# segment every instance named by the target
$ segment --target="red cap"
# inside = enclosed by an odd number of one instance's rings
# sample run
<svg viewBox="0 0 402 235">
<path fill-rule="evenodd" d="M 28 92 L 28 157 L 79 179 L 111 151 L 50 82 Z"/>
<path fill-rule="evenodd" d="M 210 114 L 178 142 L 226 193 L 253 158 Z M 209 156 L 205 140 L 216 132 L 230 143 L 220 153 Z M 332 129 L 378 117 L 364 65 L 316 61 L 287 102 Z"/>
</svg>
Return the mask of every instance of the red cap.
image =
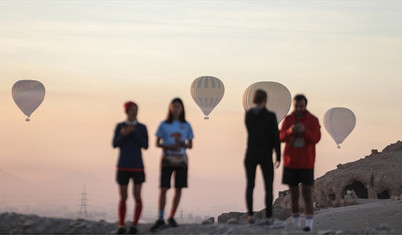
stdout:
<svg viewBox="0 0 402 235">
<path fill-rule="evenodd" d="M 127 113 L 130 108 L 133 107 L 137 107 L 138 108 L 137 104 L 131 101 L 129 101 L 124 104 L 125 112 Z"/>
</svg>

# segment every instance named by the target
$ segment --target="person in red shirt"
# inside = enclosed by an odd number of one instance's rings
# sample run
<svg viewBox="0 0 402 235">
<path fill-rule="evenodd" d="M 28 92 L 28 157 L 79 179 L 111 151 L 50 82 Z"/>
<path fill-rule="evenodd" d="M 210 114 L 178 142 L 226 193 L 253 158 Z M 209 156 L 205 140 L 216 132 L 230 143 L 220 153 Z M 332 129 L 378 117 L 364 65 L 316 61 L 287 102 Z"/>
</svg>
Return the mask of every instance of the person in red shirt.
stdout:
<svg viewBox="0 0 402 235">
<path fill-rule="evenodd" d="M 284 166 L 282 183 L 289 185 L 291 196 L 291 207 L 293 218 L 293 222 L 299 227 L 301 227 L 301 223 L 299 211 L 299 184 L 302 184 L 302 194 L 305 206 L 305 225 L 303 230 L 307 231 L 311 231 L 313 226 L 313 210 L 312 187 L 314 183 L 314 167 L 316 151 L 315 146 L 319 141 L 321 137 L 320 126 L 318 119 L 307 110 L 307 98 L 303 95 L 299 94 L 294 97 L 293 101 L 294 111 L 284 118 L 280 132 L 280 136 L 281 142 L 285 142 L 285 147 L 283 157 L 283 164 Z"/>
</svg>

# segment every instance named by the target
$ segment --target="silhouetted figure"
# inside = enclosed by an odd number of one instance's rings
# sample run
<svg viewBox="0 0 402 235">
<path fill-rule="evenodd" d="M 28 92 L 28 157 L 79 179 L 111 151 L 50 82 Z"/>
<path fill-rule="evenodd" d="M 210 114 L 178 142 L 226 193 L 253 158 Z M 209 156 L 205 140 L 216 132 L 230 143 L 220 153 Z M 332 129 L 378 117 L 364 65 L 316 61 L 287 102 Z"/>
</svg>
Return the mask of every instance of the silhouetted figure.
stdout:
<svg viewBox="0 0 402 235">
<path fill-rule="evenodd" d="M 118 208 L 119 227 L 117 233 L 119 234 L 126 233 L 125 222 L 127 197 L 129 180 L 133 178 L 134 188 L 133 192 L 135 201 L 135 207 L 133 223 L 128 233 L 137 233 L 137 226 L 142 210 L 142 205 L 141 192 L 142 184 L 145 180 L 144 166 L 142 158 L 141 148 L 146 149 L 148 148 L 148 134 L 146 126 L 137 121 L 138 106 L 134 102 L 130 101 L 124 104 L 127 120 L 117 124 L 114 134 L 113 143 L 114 148 L 119 148 L 119 156 L 117 166 L 117 172 L 116 179 L 119 186 L 119 192 L 120 198 Z"/>
<path fill-rule="evenodd" d="M 280 164 L 281 154 L 280 142 L 277 119 L 275 113 L 266 110 L 267 96 L 266 91 L 258 90 L 254 94 L 253 103 L 257 105 L 246 112 L 245 119 L 248 134 L 247 149 L 244 161 L 247 179 L 246 196 L 246 201 L 248 213 L 248 223 L 254 223 L 253 210 L 253 192 L 255 184 L 255 178 L 257 165 L 260 165 L 263 175 L 265 187 L 266 220 L 262 223 L 268 224 L 272 224 L 274 221 L 272 217 L 273 188 L 274 168 L 272 157 L 273 149 L 275 149 L 276 155 L 275 167 L 278 168 Z"/>
</svg>

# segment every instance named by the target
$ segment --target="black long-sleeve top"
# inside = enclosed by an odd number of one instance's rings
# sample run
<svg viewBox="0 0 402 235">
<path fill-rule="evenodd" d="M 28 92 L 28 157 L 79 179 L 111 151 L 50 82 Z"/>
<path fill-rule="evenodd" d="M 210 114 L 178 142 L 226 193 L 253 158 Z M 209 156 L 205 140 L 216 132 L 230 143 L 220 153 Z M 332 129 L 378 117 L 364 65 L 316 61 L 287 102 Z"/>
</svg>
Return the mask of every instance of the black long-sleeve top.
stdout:
<svg viewBox="0 0 402 235">
<path fill-rule="evenodd" d="M 276 115 L 275 113 L 269 111 L 264 107 L 262 108 L 253 108 L 247 111 L 245 115 L 245 122 L 248 133 L 247 149 L 246 156 L 246 160 L 254 160 L 259 161 L 268 160 L 272 161 L 272 155 L 273 149 L 275 149 L 276 155 L 276 160 L 280 162 L 281 156 L 281 150 L 278 126 Z"/>
</svg>

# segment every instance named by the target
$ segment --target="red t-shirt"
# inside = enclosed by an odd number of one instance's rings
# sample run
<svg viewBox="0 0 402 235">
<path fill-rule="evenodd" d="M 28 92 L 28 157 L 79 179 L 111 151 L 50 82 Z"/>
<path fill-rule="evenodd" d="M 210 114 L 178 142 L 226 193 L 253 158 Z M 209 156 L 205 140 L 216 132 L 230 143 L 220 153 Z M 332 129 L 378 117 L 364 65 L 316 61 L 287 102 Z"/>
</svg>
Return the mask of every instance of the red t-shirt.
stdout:
<svg viewBox="0 0 402 235">
<path fill-rule="evenodd" d="M 318 119 L 313 115 L 307 111 L 303 118 L 296 118 L 295 114 L 294 112 L 287 116 L 285 118 L 282 124 L 282 127 L 280 131 L 280 136 L 281 142 L 286 142 L 283 157 L 283 161 L 284 167 L 296 169 L 313 169 L 315 161 L 315 146 L 319 141 L 321 137 L 320 126 Z M 291 132 L 291 128 L 296 122 L 302 123 L 305 127 L 305 133 L 299 137 L 300 142 L 294 145 L 296 137 Z"/>
</svg>

